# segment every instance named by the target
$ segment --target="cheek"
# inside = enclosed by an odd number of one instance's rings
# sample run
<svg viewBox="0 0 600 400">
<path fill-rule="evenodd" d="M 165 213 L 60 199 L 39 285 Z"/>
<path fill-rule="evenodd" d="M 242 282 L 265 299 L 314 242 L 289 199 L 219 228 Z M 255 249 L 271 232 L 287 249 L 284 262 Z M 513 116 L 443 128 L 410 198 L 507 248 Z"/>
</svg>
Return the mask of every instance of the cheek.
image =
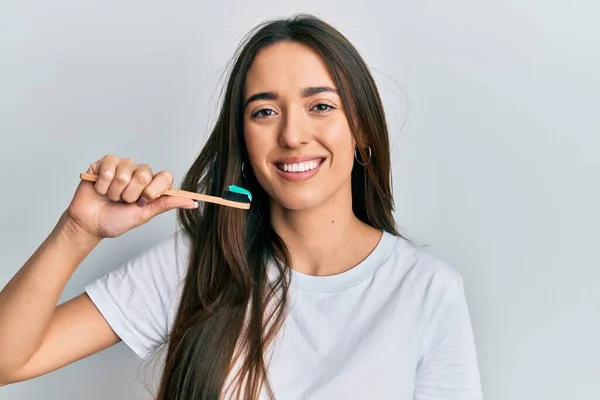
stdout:
<svg viewBox="0 0 600 400">
<path fill-rule="evenodd" d="M 244 129 L 244 138 L 249 159 L 252 164 L 256 164 L 256 160 L 259 160 L 264 157 L 268 149 L 268 135 L 261 134 L 260 130 L 245 124 Z"/>
<path fill-rule="evenodd" d="M 332 155 L 334 164 L 343 169 L 352 168 L 354 155 L 355 141 L 347 121 L 343 118 L 328 124 L 321 127 L 320 131 L 323 145 L 330 150 Z"/>
<path fill-rule="evenodd" d="M 250 165 L 251 173 L 256 178 L 260 185 L 268 191 L 269 183 L 272 174 L 271 167 L 266 161 L 271 153 L 277 145 L 276 141 L 272 132 L 268 129 L 250 124 L 244 125 L 244 138 L 248 155 L 248 160 Z"/>
</svg>

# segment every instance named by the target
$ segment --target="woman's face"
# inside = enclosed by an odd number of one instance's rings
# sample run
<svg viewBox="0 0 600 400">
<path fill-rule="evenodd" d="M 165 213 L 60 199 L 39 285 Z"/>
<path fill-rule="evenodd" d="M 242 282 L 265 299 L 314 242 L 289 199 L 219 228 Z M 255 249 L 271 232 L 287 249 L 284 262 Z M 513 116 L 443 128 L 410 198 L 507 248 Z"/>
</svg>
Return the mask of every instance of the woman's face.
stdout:
<svg viewBox="0 0 600 400">
<path fill-rule="evenodd" d="M 307 45 L 291 42 L 279 42 L 264 49 L 257 55 L 247 75 L 244 91 L 244 135 L 252 172 L 275 203 L 288 210 L 299 210 L 311 208 L 329 202 L 334 202 L 341 196 L 351 196 L 350 180 L 354 159 L 355 143 L 336 87 L 321 57 Z"/>
</svg>

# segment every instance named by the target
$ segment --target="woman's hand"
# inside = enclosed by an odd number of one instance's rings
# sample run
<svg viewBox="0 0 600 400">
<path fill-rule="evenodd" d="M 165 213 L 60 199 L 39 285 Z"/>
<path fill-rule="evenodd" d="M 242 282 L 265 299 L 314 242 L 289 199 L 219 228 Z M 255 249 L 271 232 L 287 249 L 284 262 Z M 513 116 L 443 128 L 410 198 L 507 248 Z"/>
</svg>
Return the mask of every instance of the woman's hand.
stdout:
<svg viewBox="0 0 600 400">
<path fill-rule="evenodd" d="M 66 211 L 64 221 L 71 235 L 75 235 L 75 241 L 85 235 L 87 239 L 98 240 L 120 236 L 130 230 L 147 222 L 154 217 L 162 213 L 175 208 L 197 208 L 197 203 L 190 199 L 173 196 L 162 196 L 164 192 L 172 187 L 173 181 L 173 175 L 167 171 L 161 171 L 155 174 L 147 164 L 136 164 L 131 159 L 121 158 L 111 155 L 107 155 L 92 164 L 86 172 L 98 175 L 97 182 L 81 181 Z"/>
</svg>

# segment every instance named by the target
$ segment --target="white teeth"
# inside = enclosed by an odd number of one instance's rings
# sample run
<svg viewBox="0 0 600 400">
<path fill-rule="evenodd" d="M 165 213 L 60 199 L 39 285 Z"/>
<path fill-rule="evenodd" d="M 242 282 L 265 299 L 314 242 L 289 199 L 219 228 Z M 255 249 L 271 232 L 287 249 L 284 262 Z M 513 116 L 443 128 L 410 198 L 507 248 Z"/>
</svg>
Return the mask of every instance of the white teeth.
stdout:
<svg viewBox="0 0 600 400">
<path fill-rule="evenodd" d="M 280 169 L 286 172 L 302 172 L 311 170 L 317 167 L 321 162 L 316 160 L 311 160 L 311 161 L 289 164 L 277 164 Z"/>
</svg>

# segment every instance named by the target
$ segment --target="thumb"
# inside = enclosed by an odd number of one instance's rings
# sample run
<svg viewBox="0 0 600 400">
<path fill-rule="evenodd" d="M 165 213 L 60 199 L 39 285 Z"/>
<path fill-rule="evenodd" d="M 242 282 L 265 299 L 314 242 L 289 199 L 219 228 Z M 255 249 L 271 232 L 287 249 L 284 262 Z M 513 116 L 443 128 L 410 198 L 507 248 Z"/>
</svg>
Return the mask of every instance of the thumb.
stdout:
<svg viewBox="0 0 600 400">
<path fill-rule="evenodd" d="M 143 209 L 144 217 L 142 218 L 148 220 L 158 215 L 170 210 L 177 208 L 182 208 L 193 209 L 198 208 L 198 202 L 191 199 L 186 198 L 177 196 L 163 195 L 152 201 L 144 206 Z"/>
</svg>

